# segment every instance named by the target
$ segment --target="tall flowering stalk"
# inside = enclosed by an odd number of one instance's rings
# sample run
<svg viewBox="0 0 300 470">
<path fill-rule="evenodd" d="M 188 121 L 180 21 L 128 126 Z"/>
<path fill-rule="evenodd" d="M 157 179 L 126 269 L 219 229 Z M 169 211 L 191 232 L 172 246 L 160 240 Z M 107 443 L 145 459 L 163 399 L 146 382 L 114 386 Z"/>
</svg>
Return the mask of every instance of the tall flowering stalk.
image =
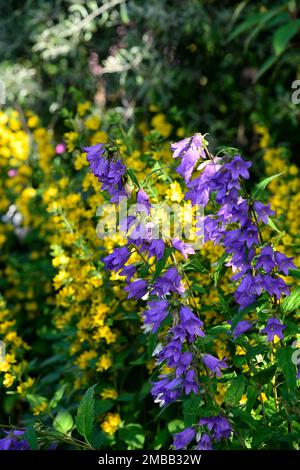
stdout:
<svg viewBox="0 0 300 470">
<path fill-rule="evenodd" d="M 174 448 L 180 449 L 190 445 L 197 449 L 210 449 L 221 440 L 230 438 L 234 434 L 240 441 L 240 445 L 245 445 L 234 425 L 233 414 L 218 406 L 212 384 L 216 380 L 221 380 L 225 371 L 228 377 L 232 377 L 232 367 L 226 358 L 216 357 L 207 350 L 206 345 L 210 340 L 206 334 L 204 324 L 205 314 L 198 309 L 187 276 L 186 267 L 190 260 L 198 260 L 198 255 L 190 245 L 177 238 L 168 240 L 154 237 L 154 228 L 151 222 L 151 202 L 149 196 L 123 164 L 115 148 L 110 145 L 99 144 L 85 149 L 91 170 L 111 196 L 111 201 L 117 205 L 124 197 L 137 204 L 136 213 L 119 222 L 127 231 L 127 244 L 117 248 L 103 260 L 107 269 L 117 272 L 126 277 L 126 290 L 128 298 L 141 299 L 147 303 L 143 316 L 145 331 L 157 336 L 157 344 L 153 352 L 158 370 L 151 391 L 154 401 L 163 407 L 188 397 L 197 397 L 201 418 L 174 436 Z M 185 199 L 204 208 L 204 215 L 198 219 L 199 235 L 205 242 L 210 241 L 225 248 L 224 264 L 233 270 L 232 281 L 235 287 L 234 299 L 240 310 L 228 324 L 227 334 L 234 342 L 246 338 L 245 334 L 256 330 L 270 341 L 272 354 L 276 343 L 284 338 L 285 324 L 281 322 L 280 305 L 282 297 L 289 295 L 289 288 L 283 278 L 294 265 L 292 259 L 277 251 L 271 243 L 264 241 L 262 232 L 273 213 L 269 207 L 247 193 L 245 183 L 249 176 L 250 162 L 244 161 L 240 155 L 216 157 L 210 154 L 205 139 L 200 133 L 172 145 L 173 157 L 180 162 L 176 172 L 184 179 L 187 189 Z M 250 311 L 256 313 L 263 302 L 263 316 L 254 315 L 252 319 L 245 317 Z M 278 407 L 277 385 L 273 376 L 275 406 Z M 250 359 L 249 364 L 254 375 L 257 371 Z M 183 264 L 178 258 L 179 253 L 188 261 Z M 153 256 L 157 261 L 151 263 Z"/>
</svg>

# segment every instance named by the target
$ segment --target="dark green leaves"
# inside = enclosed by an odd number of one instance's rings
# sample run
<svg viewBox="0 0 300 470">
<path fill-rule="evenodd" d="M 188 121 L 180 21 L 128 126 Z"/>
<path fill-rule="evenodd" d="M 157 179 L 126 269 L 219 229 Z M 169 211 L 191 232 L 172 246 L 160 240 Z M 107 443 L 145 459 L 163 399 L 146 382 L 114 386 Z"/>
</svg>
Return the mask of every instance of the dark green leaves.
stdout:
<svg viewBox="0 0 300 470">
<path fill-rule="evenodd" d="M 287 297 L 284 300 L 281 307 L 283 313 L 288 313 L 294 311 L 300 307 L 300 287 L 298 287 Z"/>
<path fill-rule="evenodd" d="M 142 426 L 139 424 L 131 423 L 119 429 L 119 438 L 127 444 L 129 449 L 139 449 L 143 448 L 144 443 L 145 439 L 144 432 Z"/>
<path fill-rule="evenodd" d="M 271 176 L 264 179 L 255 186 L 252 193 L 252 197 L 255 198 L 259 198 L 263 193 L 266 188 L 270 182 L 282 175 L 285 172 L 281 172 Z"/>
<path fill-rule="evenodd" d="M 87 390 L 79 406 L 76 419 L 76 426 L 77 430 L 85 439 L 87 443 L 90 443 L 89 440 L 92 434 L 95 415 L 95 408 L 94 391 L 97 384 L 95 384 Z"/>
<path fill-rule="evenodd" d="M 294 351 L 291 346 L 287 346 L 282 348 L 278 350 L 276 355 L 279 367 L 283 373 L 285 377 L 286 381 L 286 386 L 290 393 L 294 393 L 296 390 L 296 367 L 292 360 L 292 356 Z"/>
<path fill-rule="evenodd" d="M 244 392 L 246 380 L 245 379 L 243 375 L 237 377 L 232 380 L 230 385 L 226 392 L 225 396 L 225 400 L 228 405 L 231 406 L 237 405 L 241 399 L 242 396 Z"/>
</svg>

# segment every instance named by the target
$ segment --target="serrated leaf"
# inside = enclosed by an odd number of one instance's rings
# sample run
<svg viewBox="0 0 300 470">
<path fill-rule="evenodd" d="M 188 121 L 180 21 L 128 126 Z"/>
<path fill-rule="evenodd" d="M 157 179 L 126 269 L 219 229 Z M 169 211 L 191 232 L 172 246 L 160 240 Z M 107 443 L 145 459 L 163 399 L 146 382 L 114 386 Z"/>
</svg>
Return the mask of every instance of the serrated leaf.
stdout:
<svg viewBox="0 0 300 470">
<path fill-rule="evenodd" d="M 95 384 L 88 389 L 81 401 L 77 412 L 76 423 L 76 428 L 79 433 L 83 436 L 88 443 L 93 430 L 94 418 L 95 417 L 94 412 L 95 407 L 94 392 L 95 388 L 98 384 Z"/>
<path fill-rule="evenodd" d="M 300 287 L 298 287 L 287 297 L 286 297 L 282 303 L 281 308 L 282 312 L 286 314 L 287 313 L 294 311 L 300 307 Z"/>
<path fill-rule="evenodd" d="M 300 269 L 290 269 L 288 273 L 288 275 L 296 279 L 300 279 Z"/>
<path fill-rule="evenodd" d="M 270 182 L 282 175 L 285 172 L 280 172 L 264 179 L 260 182 L 257 184 L 255 186 L 252 193 L 253 198 L 256 198 L 260 196 L 266 188 Z"/>
<path fill-rule="evenodd" d="M 143 448 L 144 443 L 145 439 L 144 432 L 142 427 L 140 424 L 132 423 L 131 423 L 119 429 L 119 430 L 118 434 L 120 439 L 126 443 L 131 449 L 139 449 Z"/>
<path fill-rule="evenodd" d="M 300 26 L 300 19 L 296 19 L 290 21 L 279 28 L 275 32 L 273 36 L 273 46 L 276 56 L 280 55 L 287 48 L 288 44 L 292 38 L 296 35 L 299 30 Z"/>
<path fill-rule="evenodd" d="M 237 377 L 236 377 L 232 380 L 230 385 L 226 392 L 225 397 L 225 401 L 226 401 L 228 405 L 234 405 L 238 404 L 244 392 L 245 386 L 245 379 L 242 375 Z"/>
<path fill-rule="evenodd" d="M 60 410 L 55 418 L 53 422 L 53 426 L 55 429 L 63 434 L 66 434 L 72 429 L 74 422 L 73 418 L 69 411 L 65 410 Z"/>
<path fill-rule="evenodd" d="M 297 384 L 296 381 L 296 366 L 292 360 L 292 356 L 295 350 L 291 346 L 287 346 L 279 349 L 276 354 L 277 362 L 278 360 L 278 365 L 285 377 L 286 381 L 286 385 L 289 391 L 293 393 L 296 391 Z"/>
</svg>

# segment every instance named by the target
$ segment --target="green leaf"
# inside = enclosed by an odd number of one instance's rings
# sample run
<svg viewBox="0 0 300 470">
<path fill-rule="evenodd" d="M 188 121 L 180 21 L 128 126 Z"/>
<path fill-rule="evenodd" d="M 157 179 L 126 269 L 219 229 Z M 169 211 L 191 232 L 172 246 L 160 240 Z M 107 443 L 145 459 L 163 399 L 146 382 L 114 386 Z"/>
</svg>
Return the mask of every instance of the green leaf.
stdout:
<svg viewBox="0 0 300 470">
<path fill-rule="evenodd" d="M 285 172 L 280 172 L 264 179 L 255 186 L 252 192 L 253 199 L 254 198 L 260 197 L 260 196 L 266 188 L 271 181 L 277 178 L 283 174 Z"/>
<path fill-rule="evenodd" d="M 53 426 L 55 429 L 63 434 L 67 434 L 72 428 L 74 423 L 72 416 L 69 411 L 65 410 L 60 410 L 55 418 L 53 422 Z"/>
<path fill-rule="evenodd" d="M 93 431 L 94 417 L 95 402 L 94 397 L 94 391 L 97 384 L 95 384 L 88 389 L 81 401 L 77 413 L 76 422 L 76 426 L 77 430 L 85 439 L 89 443 L 89 439 Z"/>
<path fill-rule="evenodd" d="M 235 405 L 239 403 L 244 392 L 245 386 L 245 379 L 243 375 L 237 377 L 232 380 L 230 385 L 226 392 L 225 396 L 225 400 L 228 405 Z"/>
<path fill-rule="evenodd" d="M 291 346 L 287 346 L 279 349 L 276 354 L 277 359 L 279 368 L 280 368 L 284 375 L 286 380 L 286 384 L 285 384 L 290 392 L 293 393 L 296 391 L 297 384 L 296 381 L 296 366 L 292 360 L 292 356 L 295 350 Z"/>
<path fill-rule="evenodd" d="M 139 188 L 140 188 L 140 186 L 137 178 L 133 170 L 129 168 L 128 167 L 127 172 L 128 174 L 135 185 Z"/>
<path fill-rule="evenodd" d="M 198 413 L 202 400 L 199 396 L 195 396 L 193 397 L 188 399 L 184 401 L 183 407 L 183 411 L 184 421 L 185 426 L 189 426 L 194 425 L 196 420 L 197 422 Z"/>
<path fill-rule="evenodd" d="M 118 434 L 120 439 L 126 443 L 131 449 L 139 449 L 143 448 L 143 447 L 145 440 L 144 432 L 142 427 L 140 424 L 132 423 L 131 423 L 119 429 L 119 430 Z"/>
<path fill-rule="evenodd" d="M 114 404 L 114 401 L 109 399 L 104 399 L 100 400 L 96 400 L 95 403 L 95 415 L 97 416 L 106 412 L 112 408 Z"/>
<path fill-rule="evenodd" d="M 290 21 L 279 28 L 275 32 L 273 36 L 273 47 L 276 55 L 279 56 L 287 48 L 288 44 L 292 38 L 296 35 L 299 30 L 300 26 L 300 19 L 296 19 Z"/>
<path fill-rule="evenodd" d="M 208 270 L 199 259 L 195 258 L 185 264 L 183 266 L 184 271 L 186 272 L 190 271 L 203 273 L 204 272 L 208 272 Z"/>
<path fill-rule="evenodd" d="M 24 438 L 28 443 L 30 447 L 30 449 L 35 450 L 39 449 L 37 435 L 34 427 L 32 426 L 30 426 L 25 429 L 25 432 L 23 436 Z"/>
<path fill-rule="evenodd" d="M 268 224 L 272 229 L 276 231 L 276 232 L 281 234 L 282 233 L 275 224 L 273 220 L 269 217 L 268 218 Z"/>
<path fill-rule="evenodd" d="M 228 258 L 228 254 L 226 253 L 224 253 L 218 261 L 216 265 L 216 266 L 214 274 L 214 285 L 217 286 L 221 273 L 225 263 L 226 262 Z"/>
<path fill-rule="evenodd" d="M 59 402 L 62 398 L 64 394 L 64 392 L 66 388 L 66 384 L 63 384 L 62 386 L 58 388 L 58 390 L 54 393 L 53 397 L 50 402 L 49 404 L 50 408 L 55 408 L 58 404 Z"/>
<path fill-rule="evenodd" d="M 254 26 L 258 23 L 262 16 L 262 13 L 257 13 L 250 16 L 246 20 L 239 24 L 229 36 L 227 41 L 230 41 L 244 32 L 248 30 Z"/>
<path fill-rule="evenodd" d="M 165 428 L 162 429 L 155 435 L 153 446 L 154 450 L 158 450 L 165 447 L 165 445 L 167 442 L 169 438 L 169 433 L 167 429 Z"/>
<path fill-rule="evenodd" d="M 266 72 L 266 71 L 274 65 L 278 59 L 278 56 L 274 55 L 271 55 L 263 64 L 258 71 L 254 79 L 254 83 L 258 81 Z"/>
<path fill-rule="evenodd" d="M 296 279 L 300 279 L 300 269 L 290 269 L 288 273 L 288 275 Z"/>
<path fill-rule="evenodd" d="M 259 393 L 259 389 L 250 384 L 247 388 L 246 395 L 247 396 L 246 411 L 250 413 L 251 412 L 256 400 Z"/>
<path fill-rule="evenodd" d="M 175 420 L 170 421 L 167 426 L 170 434 L 174 434 L 179 432 L 184 429 L 184 423 L 183 421 L 178 419 L 173 419 Z M 188 399 L 187 401 L 189 401 Z"/>
<path fill-rule="evenodd" d="M 26 397 L 31 407 L 34 408 L 41 405 L 43 403 L 48 403 L 48 401 L 46 397 L 38 395 L 32 394 L 27 394 Z"/>
<path fill-rule="evenodd" d="M 276 369 L 276 365 L 273 365 L 259 372 L 253 376 L 254 380 L 261 386 L 266 384 L 270 382 L 273 377 L 274 377 Z"/>
<path fill-rule="evenodd" d="M 282 303 L 281 308 L 282 312 L 286 314 L 290 312 L 294 311 L 300 307 L 300 287 L 298 287 L 287 297 L 286 297 Z"/>
</svg>

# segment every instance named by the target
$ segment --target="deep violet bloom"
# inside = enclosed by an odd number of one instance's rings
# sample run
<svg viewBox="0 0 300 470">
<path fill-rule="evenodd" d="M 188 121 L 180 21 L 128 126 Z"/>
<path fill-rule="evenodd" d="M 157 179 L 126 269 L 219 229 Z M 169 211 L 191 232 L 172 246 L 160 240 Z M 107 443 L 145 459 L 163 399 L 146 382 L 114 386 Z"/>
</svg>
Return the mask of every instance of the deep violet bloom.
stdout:
<svg viewBox="0 0 300 470">
<path fill-rule="evenodd" d="M 232 159 L 230 163 L 228 163 L 224 164 L 225 168 L 229 170 L 231 174 L 233 179 L 237 180 L 240 176 L 241 177 L 248 180 L 249 176 L 248 168 L 250 168 L 252 164 L 242 159 L 240 155 L 237 155 Z"/>
<path fill-rule="evenodd" d="M 182 326 L 183 326 L 186 331 L 188 336 L 191 341 L 197 336 L 205 337 L 205 333 L 202 330 L 203 323 L 189 308 L 185 306 L 181 306 L 180 313 L 180 317 Z"/>
<path fill-rule="evenodd" d="M 87 147 L 82 148 L 87 154 L 87 160 L 90 165 L 91 170 L 94 176 L 98 177 L 102 179 L 108 174 L 109 168 L 109 161 L 103 157 L 105 149 L 103 144 L 100 143 L 93 146 Z"/>
<path fill-rule="evenodd" d="M 164 255 L 165 245 L 163 240 L 161 239 L 156 239 L 151 242 L 151 243 L 148 250 L 149 254 L 150 257 L 155 256 L 156 256 L 157 260 L 158 260 L 162 259 Z"/>
<path fill-rule="evenodd" d="M 0 439 L 0 450 L 30 450 L 30 447 L 28 443 L 25 439 L 21 439 L 25 431 L 19 430 L 14 430 L 12 431 L 4 431 L 6 435 L 4 438 Z"/>
<path fill-rule="evenodd" d="M 171 380 L 168 376 L 162 375 L 158 377 L 160 380 L 154 383 L 152 388 L 151 393 L 154 398 L 154 402 L 159 404 L 160 407 L 165 406 L 169 403 L 178 399 L 181 394 L 182 378 L 175 378 Z"/>
<path fill-rule="evenodd" d="M 159 296 L 163 296 L 164 295 L 171 292 L 175 292 L 182 293 L 181 278 L 177 271 L 176 267 L 170 267 L 162 276 L 158 277 L 155 283 L 153 293 Z"/>
<path fill-rule="evenodd" d="M 203 434 L 196 448 L 198 450 L 213 450 L 211 439 L 209 435 L 205 433 L 206 434 Z"/>
<path fill-rule="evenodd" d="M 130 256 L 130 252 L 126 246 L 124 246 L 119 248 L 115 248 L 113 252 L 107 256 L 102 259 L 105 264 L 106 269 L 114 271 L 119 271 L 125 264 L 128 260 Z"/>
<path fill-rule="evenodd" d="M 275 214 L 275 212 L 270 208 L 270 204 L 266 205 L 262 203 L 259 201 L 255 201 L 254 204 L 254 209 L 257 215 L 258 220 L 264 222 L 266 225 L 268 222 L 268 217 Z"/>
<path fill-rule="evenodd" d="M 165 300 L 160 300 L 156 301 L 149 301 L 147 304 L 148 309 L 144 311 L 143 316 L 145 325 L 151 325 L 152 327 L 152 332 L 156 332 L 159 327 L 164 319 L 168 316 L 168 302 Z"/>
<path fill-rule="evenodd" d="M 220 375 L 221 377 L 221 369 L 229 368 L 224 358 L 222 361 L 210 354 L 204 354 L 202 357 L 203 362 L 207 368 L 208 368 L 219 377 Z"/>
<path fill-rule="evenodd" d="M 181 240 L 177 238 L 172 240 L 172 246 L 183 255 L 186 260 L 189 254 L 194 254 L 195 252 L 193 248 L 192 247 Z"/>
<path fill-rule="evenodd" d="M 268 341 L 271 342 L 274 340 L 275 335 L 278 336 L 282 341 L 283 339 L 283 331 L 286 327 L 286 325 L 282 324 L 279 319 L 275 317 L 272 317 L 268 319 L 268 320 L 265 328 L 261 330 L 261 333 L 266 333 L 268 338 Z"/>
<path fill-rule="evenodd" d="M 137 194 L 137 204 L 139 205 L 138 209 L 140 212 L 141 208 L 148 216 L 150 212 L 151 203 L 150 205 L 149 197 L 146 192 L 142 189 L 139 189 L 138 193 Z"/>
<path fill-rule="evenodd" d="M 262 248 L 260 254 L 256 263 L 256 268 L 262 268 L 268 273 L 269 273 L 273 270 L 276 265 L 275 261 L 274 252 L 271 246 L 267 245 Z"/>
<path fill-rule="evenodd" d="M 196 393 L 197 395 L 199 389 L 195 371 L 193 369 L 189 369 L 185 376 L 184 380 L 184 384 L 185 394 L 188 395 L 193 391 L 195 395 Z"/>
<path fill-rule="evenodd" d="M 275 252 L 275 259 L 278 266 L 278 271 L 284 273 L 282 274 L 288 275 L 289 271 L 289 269 L 295 269 L 296 267 L 294 263 L 293 262 L 293 257 L 288 257 L 284 254 L 279 252 Z"/>
<path fill-rule="evenodd" d="M 201 426 L 206 425 L 208 429 L 212 434 L 212 438 L 217 441 L 220 441 L 221 439 L 225 439 L 230 437 L 232 430 L 231 426 L 229 422 L 225 417 L 221 416 L 214 416 L 212 417 L 208 417 L 200 419 L 199 423 Z"/>
<path fill-rule="evenodd" d="M 173 446 L 174 446 L 176 450 L 183 449 L 195 438 L 196 433 L 194 429 L 192 428 L 187 428 L 185 429 L 179 433 L 175 434 L 174 437 Z"/>
<path fill-rule="evenodd" d="M 233 330 L 232 334 L 233 334 L 234 339 L 238 338 L 239 336 L 247 331 L 252 328 L 252 323 L 246 320 L 241 320 L 243 321 L 238 322 L 234 329 Z"/>
<path fill-rule="evenodd" d="M 147 283 L 145 280 L 141 279 L 137 279 L 129 284 L 123 289 L 128 292 L 128 299 L 132 298 L 139 299 L 145 296 L 147 292 Z"/>
<path fill-rule="evenodd" d="M 205 158 L 205 153 L 203 149 L 202 138 L 201 134 L 197 134 L 189 138 L 186 138 L 178 142 L 171 145 L 171 148 L 173 152 L 173 158 L 181 157 L 181 163 L 176 169 L 177 173 L 184 177 L 184 178 L 187 183 L 190 179 L 194 168 L 199 158 Z"/>
</svg>

